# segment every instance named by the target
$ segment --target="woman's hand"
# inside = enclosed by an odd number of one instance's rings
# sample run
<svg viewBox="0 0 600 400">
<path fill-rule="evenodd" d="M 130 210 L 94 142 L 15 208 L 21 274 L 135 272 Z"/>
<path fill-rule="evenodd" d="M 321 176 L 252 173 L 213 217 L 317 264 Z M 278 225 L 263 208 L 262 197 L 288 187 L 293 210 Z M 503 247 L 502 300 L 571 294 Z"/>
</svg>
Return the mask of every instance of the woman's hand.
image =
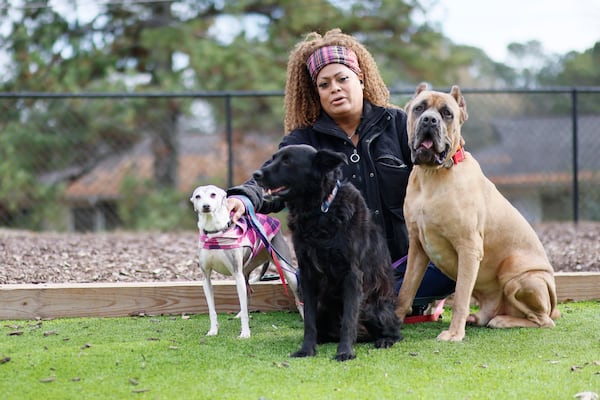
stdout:
<svg viewBox="0 0 600 400">
<path fill-rule="evenodd" d="M 239 198 L 233 197 L 227 197 L 227 206 L 231 216 L 232 221 L 235 223 L 246 213 L 246 209 L 244 204 Z"/>
</svg>

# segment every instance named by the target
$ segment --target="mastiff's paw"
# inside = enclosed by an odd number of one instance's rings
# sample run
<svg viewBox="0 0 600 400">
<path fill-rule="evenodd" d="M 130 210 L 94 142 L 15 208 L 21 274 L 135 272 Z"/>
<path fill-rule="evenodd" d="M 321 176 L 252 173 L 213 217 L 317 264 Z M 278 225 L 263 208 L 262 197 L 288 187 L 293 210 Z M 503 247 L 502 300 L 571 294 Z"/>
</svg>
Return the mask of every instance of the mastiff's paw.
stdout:
<svg viewBox="0 0 600 400">
<path fill-rule="evenodd" d="M 437 340 L 442 341 L 448 341 L 457 342 L 462 341 L 465 335 L 464 331 L 462 332 L 452 332 L 448 330 L 444 330 L 446 331 L 443 331 L 438 335 Z"/>
</svg>

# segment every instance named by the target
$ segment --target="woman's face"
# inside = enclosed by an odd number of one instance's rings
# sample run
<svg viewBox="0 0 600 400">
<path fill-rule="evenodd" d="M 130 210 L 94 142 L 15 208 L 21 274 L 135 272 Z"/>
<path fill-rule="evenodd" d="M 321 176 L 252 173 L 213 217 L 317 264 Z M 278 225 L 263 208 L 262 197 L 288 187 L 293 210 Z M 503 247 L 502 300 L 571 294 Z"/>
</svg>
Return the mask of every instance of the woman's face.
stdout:
<svg viewBox="0 0 600 400">
<path fill-rule="evenodd" d="M 343 64 L 332 63 L 324 67 L 317 76 L 316 83 L 321 105 L 325 112 L 334 119 L 348 117 L 362 114 L 363 100 L 363 88 L 361 82 L 361 78 L 354 72 Z"/>
</svg>

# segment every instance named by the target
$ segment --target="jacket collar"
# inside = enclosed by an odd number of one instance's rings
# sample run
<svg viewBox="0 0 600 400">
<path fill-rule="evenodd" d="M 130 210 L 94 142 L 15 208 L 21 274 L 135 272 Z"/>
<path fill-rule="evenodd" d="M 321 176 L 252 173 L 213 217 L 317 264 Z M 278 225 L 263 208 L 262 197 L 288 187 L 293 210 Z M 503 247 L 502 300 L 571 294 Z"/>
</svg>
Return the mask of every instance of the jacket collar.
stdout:
<svg viewBox="0 0 600 400">
<path fill-rule="evenodd" d="M 313 125 L 313 129 L 317 131 L 330 134 L 344 138 L 347 136 L 338 126 L 328 114 L 321 110 L 321 113 L 317 120 Z M 363 100 L 363 111 L 359 128 L 363 131 L 362 127 L 377 122 L 386 112 L 385 108 L 374 105 L 367 100 Z"/>
</svg>

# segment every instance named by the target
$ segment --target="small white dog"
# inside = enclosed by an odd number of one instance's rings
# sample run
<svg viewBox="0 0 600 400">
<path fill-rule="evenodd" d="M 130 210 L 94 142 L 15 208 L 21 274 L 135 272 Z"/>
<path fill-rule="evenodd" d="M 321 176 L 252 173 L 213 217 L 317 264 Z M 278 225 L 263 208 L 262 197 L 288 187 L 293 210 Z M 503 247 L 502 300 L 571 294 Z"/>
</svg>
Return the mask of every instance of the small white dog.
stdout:
<svg viewBox="0 0 600 400">
<path fill-rule="evenodd" d="M 248 307 L 248 286 L 250 273 L 259 266 L 272 259 L 271 255 L 246 217 L 233 224 L 227 206 L 227 196 L 224 190 L 213 185 L 196 187 L 190 199 L 198 216 L 198 221 L 197 225 L 200 232 L 199 249 L 199 264 L 204 276 L 203 287 L 209 309 L 210 327 L 207 336 L 218 335 L 218 323 L 214 300 L 214 295 L 211 279 L 211 274 L 213 270 L 225 275 L 234 276 L 240 304 L 241 333 L 239 338 L 250 338 Z M 295 296 L 295 302 L 302 316 L 303 312 L 299 294 L 296 274 L 296 270 L 291 264 L 291 253 L 283 236 L 279 230 L 280 225 L 277 219 L 260 214 L 256 214 L 271 242 L 272 246 L 281 257 L 279 261 L 286 281 Z"/>
</svg>

